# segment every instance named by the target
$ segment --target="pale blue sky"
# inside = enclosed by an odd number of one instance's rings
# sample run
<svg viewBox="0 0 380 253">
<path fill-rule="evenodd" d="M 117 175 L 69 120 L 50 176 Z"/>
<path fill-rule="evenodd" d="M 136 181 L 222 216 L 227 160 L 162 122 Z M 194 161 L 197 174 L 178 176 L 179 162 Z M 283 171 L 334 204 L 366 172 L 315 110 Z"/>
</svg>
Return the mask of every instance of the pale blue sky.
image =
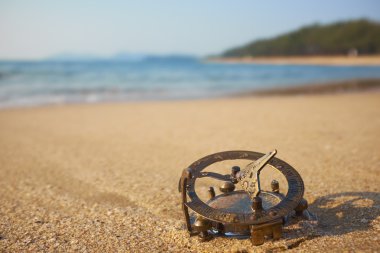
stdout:
<svg viewBox="0 0 380 253">
<path fill-rule="evenodd" d="M 289 0 L 285 1 L 275 0 L 256 1 L 250 0 L 194 0 L 190 1 L 172 0 L 130 0 L 62 0 L 0 0 L 0 59 L 39 59 L 66 52 L 85 53 L 106 56 L 121 52 L 170 54 L 175 53 L 193 54 L 201 56 L 220 52 L 231 47 L 243 44 L 256 39 L 270 37 L 315 22 L 326 23 L 334 21 L 358 18 L 367 18 L 380 21 L 380 0 L 320 0 L 316 1 L 300 0 Z"/>
</svg>

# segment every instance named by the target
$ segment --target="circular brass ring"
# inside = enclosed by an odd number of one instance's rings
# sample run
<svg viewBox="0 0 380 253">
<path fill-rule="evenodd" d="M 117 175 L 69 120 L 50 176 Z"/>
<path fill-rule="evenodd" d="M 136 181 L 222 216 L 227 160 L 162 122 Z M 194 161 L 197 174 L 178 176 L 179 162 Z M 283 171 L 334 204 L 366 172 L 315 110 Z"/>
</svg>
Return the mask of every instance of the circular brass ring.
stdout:
<svg viewBox="0 0 380 253">
<path fill-rule="evenodd" d="M 288 191 L 284 199 L 278 204 L 265 211 L 266 213 L 270 213 L 273 215 L 265 215 L 258 217 L 251 213 L 243 213 L 231 212 L 215 209 L 200 200 L 195 191 L 195 181 L 201 174 L 204 169 L 214 163 L 226 160 L 244 159 L 254 161 L 265 155 L 263 153 L 248 151 L 226 151 L 209 155 L 198 160 L 190 165 L 189 168 L 191 171 L 192 177 L 188 180 L 186 190 L 191 201 L 187 202 L 186 205 L 191 209 L 202 216 L 213 221 L 224 223 L 234 223 L 251 225 L 255 225 L 269 222 L 280 219 L 284 217 L 294 210 L 303 197 L 304 191 L 304 184 L 302 179 L 298 172 L 291 166 L 280 159 L 273 157 L 268 163 L 268 164 L 282 173 L 288 182 Z"/>
</svg>

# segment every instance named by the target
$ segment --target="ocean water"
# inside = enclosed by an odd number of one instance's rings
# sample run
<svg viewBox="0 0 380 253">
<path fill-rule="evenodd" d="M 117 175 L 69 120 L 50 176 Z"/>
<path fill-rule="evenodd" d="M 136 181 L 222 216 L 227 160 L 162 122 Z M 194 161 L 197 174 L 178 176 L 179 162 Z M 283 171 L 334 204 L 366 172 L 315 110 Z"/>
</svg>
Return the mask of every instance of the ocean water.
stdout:
<svg viewBox="0 0 380 253">
<path fill-rule="evenodd" d="M 116 101 L 156 100 L 187 99 L 194 99 L 225 96 L 231 94 L 254 90 L 307 84 L 357 78 L 380 78 L 380 67 L 352 66 L 347 67 L 329 66 L 273 65 L 207 63 L 197 59 L 159 59 L 155 58 L 132 62 L 114 61 L 64 62 L 55 61 L 21 62 L 0 62 L 0 107 L 13 107 L 71 103 L 90 103 Z"/>
</svg>

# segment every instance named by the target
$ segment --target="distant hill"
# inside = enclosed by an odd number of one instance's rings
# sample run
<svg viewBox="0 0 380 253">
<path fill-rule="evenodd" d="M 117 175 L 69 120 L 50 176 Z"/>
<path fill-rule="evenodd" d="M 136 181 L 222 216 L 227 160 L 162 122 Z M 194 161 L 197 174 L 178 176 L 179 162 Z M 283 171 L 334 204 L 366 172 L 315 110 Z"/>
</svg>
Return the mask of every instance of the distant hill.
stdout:
<svg viewBox="0 0 380 253">
<path fill-rule="evenodd" d="M 106 57 L 101 57 L 96 55 L 75 53 L 64 53 L 55 55 L 50 57 L 44 60 L 56 62 L 93 62 L 99 61 L 122 62 L 131 62 L 154 61 L 193 61 L 197 59 L 193 56 L 189 55 L 174 54 L 162 55 L 149 54 L 135 53 L 120 52 L 112 56 Z"/>
<path fill-rule="evenodd" d="M 316 55 L 329 55 L 364 54 L 369 55 L 376 54 L 380 54 L 380 23 L 362 19 L 360 20 L 341 22 L 325 25 L 321 25 L 317 24 L 301 28 L 295 31 L 290 32 L 271 39 L 257 40 L 246 45 L 228 50 L 220 56 L 225 57 L 264 56 L 293 56 Z"/>
<path fill-rule="evenodd" d="M 94 55 L 88 54 L 77 53 L 65 52 L 66 53 L 62 53 L 51 56 L 44 60 L 51 61 L 56 61 L 58 62 L 63 61 L 61 62 L 70 61 L 76 62 L 79 61 L 96 61 L 102 58 L 99 57 Z"/>
</svg>

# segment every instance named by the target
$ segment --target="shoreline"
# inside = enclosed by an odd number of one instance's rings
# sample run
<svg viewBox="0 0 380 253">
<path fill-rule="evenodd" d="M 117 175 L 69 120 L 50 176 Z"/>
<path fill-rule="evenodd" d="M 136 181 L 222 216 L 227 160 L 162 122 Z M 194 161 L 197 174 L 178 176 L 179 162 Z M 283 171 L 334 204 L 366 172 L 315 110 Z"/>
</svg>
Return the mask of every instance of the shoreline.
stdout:
<svg viewBox="0 0 380 253">
<path fill-rule="evenodd" d="M 295 85 L 283 87 L 270 88 L 266 89 L 262 89 L 251 91 L 239 93 L 238 96 L 245 96 L 243 97 L 252 96 L 284 96 L 307 95 L 315 95 L 330 94 L 337 95 L 347 93 L 353 93 L 375 91 L 380 91 L 380 79 L 352 79 L 350 80 L 343 80 L 308 84 L 300 85 Z"/>
<path fill-rule="evenodd" d="M 358 93 L 363 92 L 380 91 L 380 78 L 376 79 L 353 79 L 332 81 L 313 83 L 308 83 L 297 85 L 292 85 L 283 87 L 265 88 L 254 90 L 247 90 L 219 96 L 209 97 L 172 99 L 128 100 L 123 101 L 117 100 L 113 101 L 81 102 L 53 103 L 29 105 L 9 106 L 0 107 L 0 112 L 3 111 L 32 108 L 57 107 L 84 105 L 88 106 L 95 105 L 129 104 L 165 103 L 195 101 L 208 101 L 232 98 L 245 97 L 256 97 L 285 96 L 314 95 L 338 95 L 348 93 Z"/>
<path fill-rule="evenodd" d="M 257 57 L 233 57 L 229 58 L 219 57 L 211 57 L 206 59 L 205 62 L 217 63 L 238 64 L 264 64 L 287 65 L 310 65 L 333 66 L 380 66 L 380 55 L 375 55 L 371 56 L 359 56 L 355 57 L 351 56 L 279 56 Z"/>
</svg>

